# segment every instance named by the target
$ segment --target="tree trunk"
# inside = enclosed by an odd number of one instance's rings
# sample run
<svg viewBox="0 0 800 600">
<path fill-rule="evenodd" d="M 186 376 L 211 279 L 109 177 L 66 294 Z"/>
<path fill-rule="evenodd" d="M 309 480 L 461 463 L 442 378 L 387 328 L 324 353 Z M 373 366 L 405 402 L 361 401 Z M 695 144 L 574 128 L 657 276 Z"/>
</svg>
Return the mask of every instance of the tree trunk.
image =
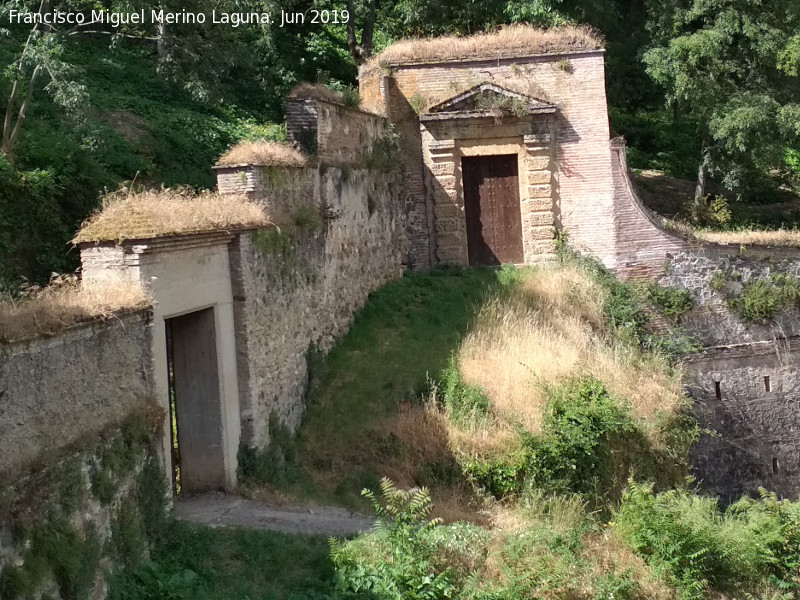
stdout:
<svg viewBox="0 0 800 600">
<path fill-rule="evenodd" d="M 707 171 L 708 149 L 708 132 L 704 131 L 702 139 L 701 148 L 700 165 L 699 163 L 694 199 L 695 207 L 699 208 L 705 205 L 705 192 Z"/>
<path fill-rule="evenodd" d="M 163 60 L 166 54 L 166 23 L 162 21 L 157 23 L 157 56 L 159 61 Z"/>
<path fill-rule="evenodd" d="M 349 51 L 356 65 L 359 66 L 365 63 L 372 54 L 373 48 L 374 29 L 376 18 L 376 0 L 367 0 L 366 5 L 367 11 L 361 35 L 361 41 L 359 42 L 356 34 L 355 11 L 355 4 L 353 0 L 347 0 L 347 9 L 350 15 L 347 25 L 347 39 Z"/>
</svg>

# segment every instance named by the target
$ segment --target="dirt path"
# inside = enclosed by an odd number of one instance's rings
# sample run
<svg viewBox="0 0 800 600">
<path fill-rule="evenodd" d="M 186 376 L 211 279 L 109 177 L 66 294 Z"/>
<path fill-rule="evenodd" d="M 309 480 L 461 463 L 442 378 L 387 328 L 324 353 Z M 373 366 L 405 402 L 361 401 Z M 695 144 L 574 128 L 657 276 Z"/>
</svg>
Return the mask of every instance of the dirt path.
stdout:
<svg viewBox="0 0 800 600">
<path fill-rule="evenodd" d="M 374 519 L 342 508 L 318 506 L 298 507 L 273 506 L 236 496 L 219 493 L 198 496 L 183 497 L 176 502 L 175 507 L 177 516 L 185 520 L 212 526 L 230 526 L 262 529 L 306 535 L 320 535 L 343 536 L 355 534 L 368 530 L 374 525 Z"/>
</svg>

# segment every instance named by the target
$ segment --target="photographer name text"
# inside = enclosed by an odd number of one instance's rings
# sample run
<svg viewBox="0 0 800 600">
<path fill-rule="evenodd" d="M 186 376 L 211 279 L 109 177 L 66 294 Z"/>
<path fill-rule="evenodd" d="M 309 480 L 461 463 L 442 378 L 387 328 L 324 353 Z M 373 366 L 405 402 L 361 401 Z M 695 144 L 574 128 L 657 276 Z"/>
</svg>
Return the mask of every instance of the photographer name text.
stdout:
<svg viewBox="0 0 800 600">
<path fill-rule="evenodd" d="M 182 11 L 174 12 L 153 9 L 149 11 L 143 9 L 137 12 L 113 12 L 105 10 L 94 10 L 90 12 L 69 12 L 59 11 L 47 12 L 9 11 L 9 23 L 31 25 L 40 24 L 50 26 L 64 25 L 81 27 L 96 24 L 108 25 L 114 28 L 120 28 L 136 25 L 155 24 L 159 25 L 182 24 L 203 24 L 224 25 L 235 28 L 244 25 L 276 25 L 280 27 L 291 25 L 348 23 L 350 15 L 347 10 L 312 10 L 305 12 L 289 12 L 281 10 L 279 15 L 257 12 L 219 12 L 214 9 L 211 13 Z"/>
</svg>

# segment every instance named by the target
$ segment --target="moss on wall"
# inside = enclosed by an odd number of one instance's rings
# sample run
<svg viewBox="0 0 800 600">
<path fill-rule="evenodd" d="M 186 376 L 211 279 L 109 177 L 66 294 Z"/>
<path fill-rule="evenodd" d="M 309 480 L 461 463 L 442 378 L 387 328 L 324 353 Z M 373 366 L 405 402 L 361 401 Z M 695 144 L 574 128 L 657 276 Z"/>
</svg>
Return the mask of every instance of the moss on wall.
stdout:
<svg viewBox="0 0 800 600">
<path fill-rule="evenodd" d="M 167 521 L 166 500 L 167 487 L 160 462 L 155 456 L 157 423 L 161 421 L 153 415 L 134 414 L 98 441 L 92 440 L 73 453 L 23 480 L 6 492 L 0 520 L 14 535 L 10 555 L 17 555 L 0 567 L 0 599 L 11 600 L 40 596 L 56 589 L 61 600 L 86 600 L 96 588 L 99 573 L 109 565 L 136 566 L 147 556 L 148 542 Z"/>
</svg>

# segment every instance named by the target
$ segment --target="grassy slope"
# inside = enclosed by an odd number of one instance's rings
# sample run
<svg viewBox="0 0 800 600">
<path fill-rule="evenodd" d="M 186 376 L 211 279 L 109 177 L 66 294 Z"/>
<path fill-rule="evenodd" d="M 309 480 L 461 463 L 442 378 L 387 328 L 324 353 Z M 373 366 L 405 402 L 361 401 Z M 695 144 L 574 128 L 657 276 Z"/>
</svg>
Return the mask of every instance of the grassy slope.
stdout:
<svg viewBox="0 0 800 600">
<path fill-rule="evenodd" d="M 299 454 L 314 483 L 313 494 L 324 499 L 331 498 L 350 504 L 356 502 L 363 487 L 374 486 L 382 475 L 380 465 L 396 451 L 386 433 L 386 422 L 399 412 L 401 402 L 415 401 L 426 388 L 428 377 L 438 378 L 489 292 L 502 286 L 499 271 L 475 269 L 468 270 L 437 270 L 430 274 L 411 272 L 403 279 L 390 284 L 373 294 L 368 304 L 357 316 L 349 333 L 328 357 L 310 398 L 307 416 L 299 437 Z"/>
<path fill-rule="evenodd" d="M 258 113 L 227 103 L 199 103 L 158 75 L 152 49 L 126 44 L 111 52 L 105 40 L 83 39 L 69 48 L 67 60 L 80 66 L 75 79 L 86 87 L 87 100 L 76 115 L 68 115 L 53 105 L 45 91 L 38 88 L 16 148 L 18 173 L 13 172 L 0 157 L 0 283 L 17 281 L 21 274 L 35 281 L 46 281 L 52 271 L 71 271 L 78 266 L 77 252 L 68 253 L 68 242 L 84 219 L 96 208 L 102 191 L 132 180 L 149 185 L 187 185 L 199 188 L 212 188 L 216 182 L 211 166 L 234 141 L 257 131 L 272 133 L 255 125 Z M 11 40 L 0 38 L 0 65 L 11 60 Z"/>
</svg>

